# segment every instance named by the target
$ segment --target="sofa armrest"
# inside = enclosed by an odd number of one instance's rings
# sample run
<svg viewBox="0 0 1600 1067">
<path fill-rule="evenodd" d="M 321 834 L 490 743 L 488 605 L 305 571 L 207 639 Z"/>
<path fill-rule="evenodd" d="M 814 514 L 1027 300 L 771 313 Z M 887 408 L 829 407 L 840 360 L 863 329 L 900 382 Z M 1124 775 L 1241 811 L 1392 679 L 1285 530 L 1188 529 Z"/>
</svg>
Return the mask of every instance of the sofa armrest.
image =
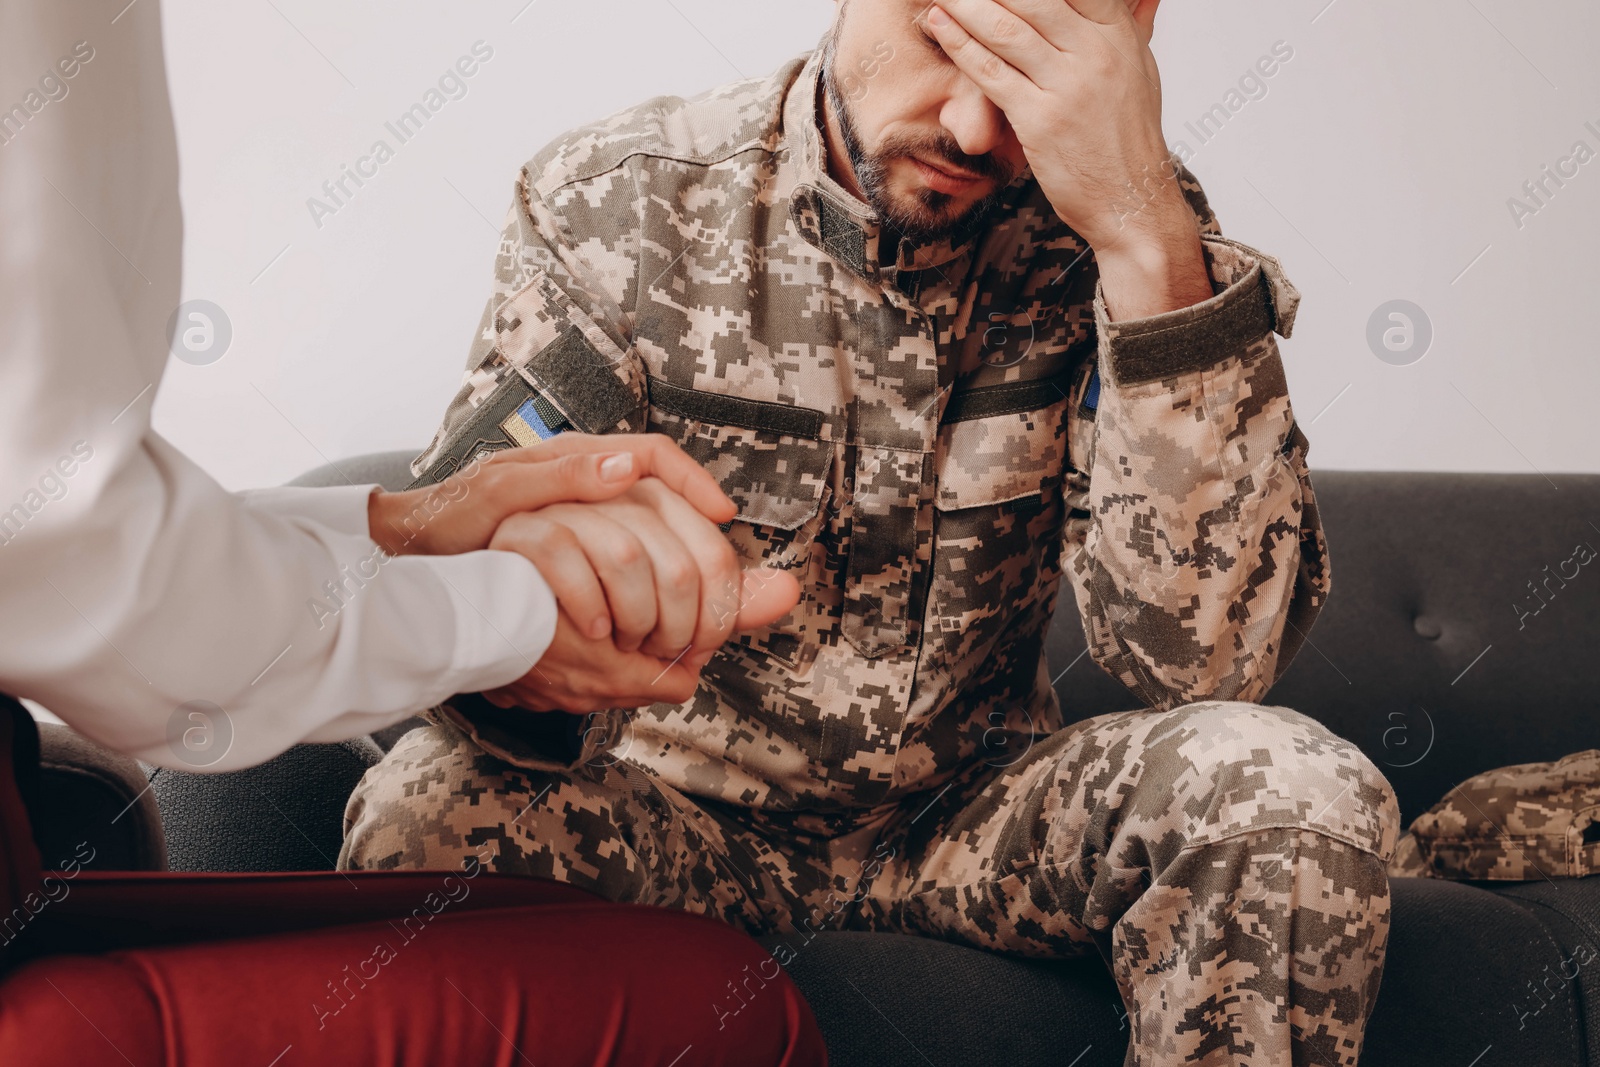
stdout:
<svg viewBox="0 0 1600 1067">
<path fill-rule="evenodd" d="M 403 490 L 413 479 L 409 465 L 416 452 L 395 451 L 351 456 L 309 471 L 285 484 L 300 487 L 326 487 L 376 483 L 389 492 Z"/>
<path fill-rule="evenodd" d="M 101 747 L 64 726 L 40 722 L 40 767 L 36 805 L 31 817 L 45 872 L 55 871 L 74 861 L 94 870 L 164 871 L 167 867 L 166 845 L 158 807 L 141 764 L 129 757 Z"/>
</svg>

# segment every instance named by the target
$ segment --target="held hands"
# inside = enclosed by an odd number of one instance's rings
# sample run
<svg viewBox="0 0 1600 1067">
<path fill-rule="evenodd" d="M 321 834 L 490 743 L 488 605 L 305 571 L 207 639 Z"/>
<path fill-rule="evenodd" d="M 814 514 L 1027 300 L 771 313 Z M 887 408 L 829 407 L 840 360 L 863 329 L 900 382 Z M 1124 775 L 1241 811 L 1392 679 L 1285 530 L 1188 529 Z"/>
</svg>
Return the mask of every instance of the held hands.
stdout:
<svg viewBox="0 0 1600 1067">
<path fill-rule="evenodd" d="M 799 600 L 799 584 L 785 572 L 768 569 L 745 571 L 717 525 L 732 518 L 737 510 L 713 477 L 663 434 L 592 436 L 571 431 L 531 447 L 499 451 L 434 486 L 398 493 L 375 492 L 368 501 L 371 536 L 390 554 L 462 552 L 488 548 L 518 552 L 537 565 L 560 606 L 554 640 L 533 670 L 517 682 L 484 695 L 499 706 L 580 712 L 690 699 L 704 665 L 733 632 L 766 626 L 786 615 Z"/>
<path fill-rule="evenodd" d="M 493 703 L 542 710 L 585 711 L 689 700 L 702 667 L 735 630 L 763 627 L 786 615 L 798 603 L 799 584 L 785 572 L 768 569 L 742 571 L 737 556 L 718 526 L 662 481 L 648 477 L 608 501 L 553 506 L 506 519 L 490 546 L 519 552 L 534 562 L 552 586 L 562 609 L 553 643 L 533 670 L 512 686 L 484 694 Z"/>
<path fill-rule="evenodd" d="M 507 517 L 561 502 L 607 500 L 627 490 L 642 478 L 657 477 L 713 523 L 727 521 L 737 510 L 714 479 L 666 436 L 655 434 L 589 435 L 570 431 L 530 447 L 498 451 L 473 462 L 439 484 L 401 492 L 373 492 L 368 507 L 370 536 L 389 554 L 451 554 L 487 548 L 498 527 Z"/>
<path fill-rule="evenodd" d="M 622 652 L 611 638 L 586 637 L 563 609 L 559 616 L 554 639 L 542 658 L 528 674 L 511 685 L 483 693 L 486 699 L 501 707 L 521 707 L 536 711 L 591 712 L 611 708 L 635 708 L 658 702 L 681 703 L 693 697 L 701 671 L 716 649 L 685 649 L 670 657 L 658 657 L 643 651 Z M 785 572 L 773 570 L 743 571 L 740 611 L 727 621 L 729 631 L 759 628 L 783 617 L 798 603 L 799 584 Z"/>
</svg>

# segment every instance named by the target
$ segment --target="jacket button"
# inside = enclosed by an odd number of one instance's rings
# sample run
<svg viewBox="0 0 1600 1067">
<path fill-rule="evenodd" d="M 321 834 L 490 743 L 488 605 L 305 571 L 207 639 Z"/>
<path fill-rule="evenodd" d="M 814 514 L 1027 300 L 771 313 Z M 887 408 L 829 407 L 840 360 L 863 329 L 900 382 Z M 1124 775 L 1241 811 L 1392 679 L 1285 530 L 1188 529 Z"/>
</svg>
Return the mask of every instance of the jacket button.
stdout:
<svg viewBox="0 0 1600 1067">
<path fill-rule="evenodd" d="M 1438 640 L 1442 634 L 1442 628 L 1438 621 L 1430 617 L 1418 615 L 1414 620 L 1413 626 L 1416 633 L 1423 638 L 1429 640 Z"/>
</svg>

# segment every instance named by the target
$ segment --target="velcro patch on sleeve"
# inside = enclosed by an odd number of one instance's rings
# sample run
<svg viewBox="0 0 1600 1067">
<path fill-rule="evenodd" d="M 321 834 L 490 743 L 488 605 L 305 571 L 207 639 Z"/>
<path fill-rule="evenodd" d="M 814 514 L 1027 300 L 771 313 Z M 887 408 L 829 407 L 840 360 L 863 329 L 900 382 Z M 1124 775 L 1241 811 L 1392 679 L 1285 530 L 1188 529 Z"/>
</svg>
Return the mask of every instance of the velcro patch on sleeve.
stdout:
<svg viewBox="0 0 1600 1067">
<path fill-rule="evenodd" d="M 541 426 L 552 436 L 566 427 L 565 422 L 520 374 L 512 370 L 489 396 L 483 400 L 444 448 L 435 462 L 407 487 L 412 488 L 440 483 L 474 460 L 502 450 L 534 443 L 542 438 L 534 426 Z M 521 415 L 525 408 L 535 417 L 536 423 L 524 422 Z"/>
<path fill-rule="evenodd" d="M 553 341 L 533 356 L 527 363 L 527 371 L 548 389 L 551 399 L 577 429 L 590 433 L 608 433 L 632 411 L 636 404 L 635 396 L 619 379 L 613 366 L 589 341 L 578 326 L 570 325 Z"/>
</svg>

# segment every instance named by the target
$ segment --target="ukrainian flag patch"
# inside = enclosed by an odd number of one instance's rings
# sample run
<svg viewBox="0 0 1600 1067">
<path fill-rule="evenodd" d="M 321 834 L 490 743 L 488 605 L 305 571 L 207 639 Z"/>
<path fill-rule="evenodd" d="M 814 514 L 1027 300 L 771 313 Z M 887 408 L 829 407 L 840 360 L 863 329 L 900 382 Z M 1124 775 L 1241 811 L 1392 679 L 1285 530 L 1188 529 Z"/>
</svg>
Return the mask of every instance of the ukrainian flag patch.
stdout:
<svg viewBox="0 0 1600 1067">
<path fill-rule="evenodd" d="M 561 433 L 566 420 L 549 420 L 540 410 L 535 398 L 529 398 L 500 423 L 500 428 L 519 446 L 528 446 Z M 556 421 L 558 425 L 554 428 L 550 421 Z"/>
</svg>

